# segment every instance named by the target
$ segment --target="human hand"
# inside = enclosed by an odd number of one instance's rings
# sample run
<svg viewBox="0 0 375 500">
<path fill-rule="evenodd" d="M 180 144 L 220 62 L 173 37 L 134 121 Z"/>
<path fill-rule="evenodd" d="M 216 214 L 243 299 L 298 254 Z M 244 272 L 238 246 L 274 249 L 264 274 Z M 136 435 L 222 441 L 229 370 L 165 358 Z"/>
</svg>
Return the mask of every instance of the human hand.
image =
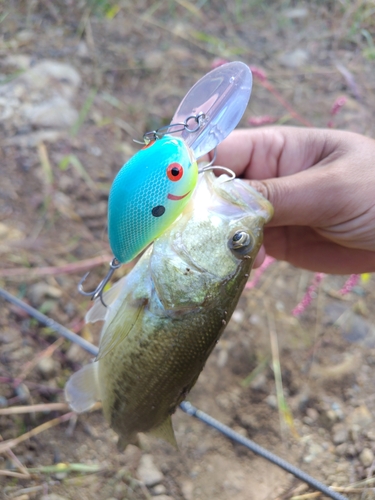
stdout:
<svg viewBox="0 0 375 500">
<path fill-rule="evenodd" d="M 257 129 L 245 129 L 234 131 L 218 148 L 216 164 L 231 168 L 240 177 L 251 180 L 251 185 L 260 192 L 273 204 L 275 211 L 274 217 L 265 229 L 264 244 L 266 252 L 277 259 L 287 261 L 296 266 L 310 270 L 336 274 L 375 272 L 375 140 L 353 133 L 345 131 L 288 127 L 268 127 Z M 264 258 L 265 253 L 263 248 L 257 263 Z"/>
</svg>

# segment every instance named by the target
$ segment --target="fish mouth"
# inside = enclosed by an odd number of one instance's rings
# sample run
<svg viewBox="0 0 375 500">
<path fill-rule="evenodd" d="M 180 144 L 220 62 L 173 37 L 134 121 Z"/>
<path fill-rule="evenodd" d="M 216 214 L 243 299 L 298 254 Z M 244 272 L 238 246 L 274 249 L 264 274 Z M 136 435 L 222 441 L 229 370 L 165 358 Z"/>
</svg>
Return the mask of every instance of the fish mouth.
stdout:
<svg viewBox="0 0 375 500">
<path fill-rule="evenodd" d="M 170 193 L 167 196 L 167 198 L 173 201 L 177 201 L 182 199 L 186 197 L 190 192 L 189 190 L 186 194 L 180 196 L 176 195 L 174 195 Z"/>
</svg>

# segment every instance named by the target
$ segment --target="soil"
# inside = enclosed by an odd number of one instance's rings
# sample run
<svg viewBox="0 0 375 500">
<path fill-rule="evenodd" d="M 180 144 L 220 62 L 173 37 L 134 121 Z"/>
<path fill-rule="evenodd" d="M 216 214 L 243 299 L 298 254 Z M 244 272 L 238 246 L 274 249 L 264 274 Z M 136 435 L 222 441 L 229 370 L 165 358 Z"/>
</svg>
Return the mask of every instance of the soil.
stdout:
<svg viewBox="0 0 375 500">
<path fill-rule="evenodd" d="M 97 342 L 99 333 L 83 326 L 83 317 L 91 302 L 76 291 L 84 268 L 68 274 L 69 268 L 98 256 L 109 262 L 110 252 L 106 234 L 106 207 L 110 185 L 119 168 L 138 149 L 131 139 L 140 139 L 145 131 L 167 124 L 186 91 L 215 64 L 215 59 L 240 60 L 265 71 L 271 84 L 302 118 L 315 126 L 329 126 L 375 135 L 375 54 L 373 44 L 375 26 L 372 2 L 289 2 L 150 1 L 88 2 L 35 0 L 11 1 L 1 5 L 0 30 L 1 181 L 0 188 L 0 285 L 90 341 Z M 264 273 L 256 287 L 245 291 L 232 319 L 188 399 L 199 408 L 329 485 L 352 488 L 345 493 L 349 499 L 375 499 L 375 452 L 374 393 L 375 344 L 374 277 L 366 275 L 345 295 L 338 293 L 348 277 L 325 276 L 312 303 L 298 319 L 291 314 L 313 278 L 313 274 L 276 261 Z M 193 500 L 266 500 L 287 499 L 313 491 L 288 474 L 178 410 L 173 419 L 179 450 L 153 438 L 142 437 L 140 449 L 130 445 L 124 454 L 117 451 L 115 433 L 107 427 L 100 411 L 74 417 L 15 446 L 12 452 L 26 468 L 37 468 L 28 479 L 3 475 L 3 471 L 20 472 L 11 453 L 0 454 L 0 499 L 143 499 L 158 495 L 160 499 Z M 0 300 L 0 407 L 63 402 L 63 387 L 69 375 L 90 360 L 90 355 L 38 324 L 19 309 Z M 251 102 L 240 125 L 268 120 L 301 126 L 301 122 L 255 78 Z M 23 92 L 18 79 L 43 60 L 65 63 L 79 74 L 79 82 L 64 76 L 34 92 Z M 0 416 L 0 433 L 3 440 L 13 439 L 63 413 L 52 411 Z M 40 104 L 58 93 L 68 102 L 60 117 L 66 128 L 53 115 L 49 126 L 27 120 L 20 107 Z M 281 412 L 276 395 L 274 369 L 277 358 L 271 351 L 271 335 L 278 340 L 280 366 L 287 409 Z M 59 463 L 96 465 L 101 469 L 94 473 L 58 471 L 46 472 L 41 468 Z M 152 455 L 155 468 L 162 473 L 156 486 L 151 486 L 139 470 L 144 456 Z M 105 264 L 91 271 L 88 287 L 106 274 Z M 330 112 L 335 100 L 345 95 L 345 105 L 333 117 Z M 45 274 L 44 268 L 64 267 L 60 274 Z M 8 84 L 11 94 L 1 94 Z M 20 268 L 19 276 L 8 272 Z"/>
</svg>

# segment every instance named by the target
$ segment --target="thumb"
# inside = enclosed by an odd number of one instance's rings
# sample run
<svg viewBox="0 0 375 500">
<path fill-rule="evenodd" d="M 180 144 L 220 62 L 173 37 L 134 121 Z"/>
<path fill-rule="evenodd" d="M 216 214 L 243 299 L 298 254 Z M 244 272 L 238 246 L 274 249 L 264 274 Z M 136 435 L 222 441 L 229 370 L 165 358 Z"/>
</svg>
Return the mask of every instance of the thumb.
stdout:
<svg viewBox="0 0 375 500">
<path fill-rule="evenodd" d="M 274 218 L 270 221 L 269 226 L 301 225 L 306 226 L 325 226 L 338 213 L 337 204 L 335 207 L 335 200 L 339 199 L 339 193 L 343 188 L 337 181 L 337 177 L 333 179 L 333 173 L 328 169 L 317 167 L 313 167 L 289 176 L 259 180 L 250 180 L 250 185 L 264 196 L 274 206 Z"/>
</svg>

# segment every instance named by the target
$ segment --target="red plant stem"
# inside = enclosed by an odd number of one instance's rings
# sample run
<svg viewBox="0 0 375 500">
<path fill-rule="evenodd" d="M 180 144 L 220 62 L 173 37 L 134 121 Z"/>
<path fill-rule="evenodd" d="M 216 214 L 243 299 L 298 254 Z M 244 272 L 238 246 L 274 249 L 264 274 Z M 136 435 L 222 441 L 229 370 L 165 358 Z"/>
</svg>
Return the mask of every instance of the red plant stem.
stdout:
<svg viewBox="0 0 375 500">
<path fill-rule="evenodd" d="M 287 109 L 292 117 L 304 125 L 308 127 L 314 126 L 307 120 L 294 110 L 292 106 L 287 102 L 277 90 L 269 81 L 268 79 L 260 80 L 262 79 L 257 79 L 258 82 L 273 95 L 284 108 Z"/>
<path fill-rule="evenodd" d="M 357 284 L 359 280 L 360 276 L 359 274 L 352 274 L 347 280 L 342 288 L 340 289 L 339 293 L 343 295 L 344 295 L 350 292 Z"/>
<path fill-rule="evenodd" d="M 311 303 L 314 298 L 314 295 L 319 285 L 325 276 L 325 273 L 315 273 L 313 280 L 311 284 L 308 288 L 304 296 L 298 305 L 293 309 L 292 314 L 294 316 L 298 316 L 304 312 L 305 310 Z"/>
</svg>

